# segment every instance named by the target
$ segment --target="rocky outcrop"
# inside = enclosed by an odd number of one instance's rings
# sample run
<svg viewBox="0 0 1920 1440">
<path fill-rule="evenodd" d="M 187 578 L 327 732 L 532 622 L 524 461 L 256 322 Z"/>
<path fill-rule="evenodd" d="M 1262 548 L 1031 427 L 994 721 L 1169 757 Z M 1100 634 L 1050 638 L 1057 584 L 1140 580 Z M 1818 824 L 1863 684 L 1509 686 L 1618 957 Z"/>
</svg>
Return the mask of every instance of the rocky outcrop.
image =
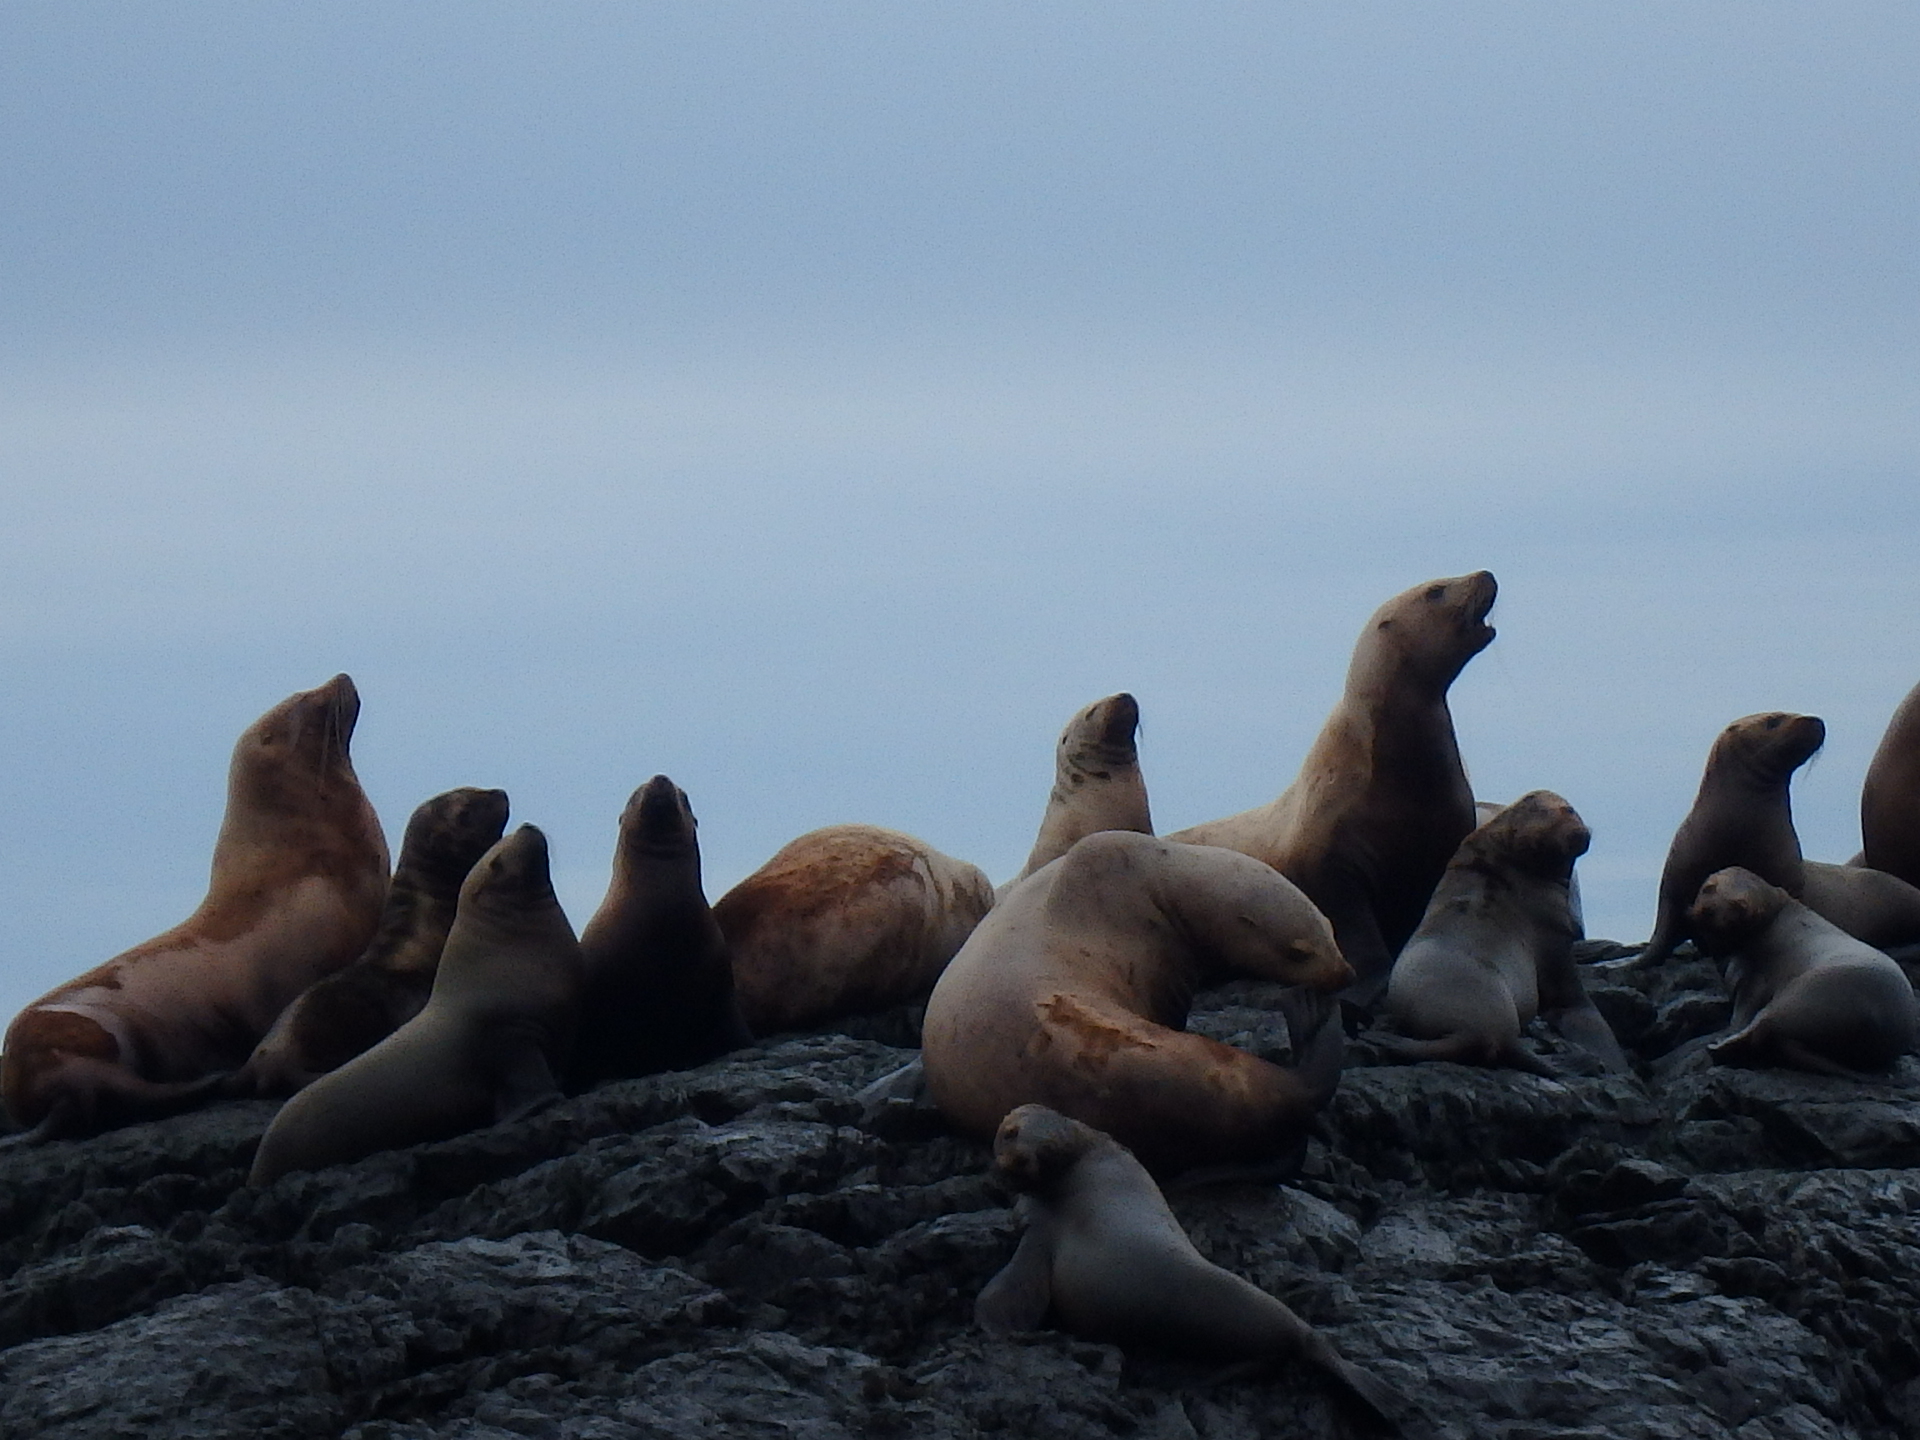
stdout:
<svg viewBox="0 0 1920 1440">
<path fill-rule="evenodd" d="M 1327 1389 L 1300 1368 L 1230 1374 L 1045 1333 L 993 1341 L 970 1326 L 972 1298 L 1009 1255 L 1018 1232 L 978 1144 L 955 1137 L 921 1101 L 859 1094 L 913 1054 L 883 1040 L 831 1034 L 772 1042 L 687 1073 L 614 1083 L 510 1125 L 248 1190 L 243 1176 L 273 1105 L 248 1102 L 0 1158 L 0 1435 L 508 1440 L 782 1436 L 1330 1437 L 1354 1432 Z M 1282 1186 L 1240 1182 L 1173 1190 L 1169 1200 L 1204 1254 L 1274 1292 L 1425 1409 L 1408 1433 L 1465 1440 L 1890 1437 L 1920 1434 L 1920 1064 L 1871 1083 L 1712 1067 L 1696 1044 L 1728 1014 L 1716 973 L 1687 951 L 1647 974 L 1598 944 L 1587 948 L 1589 985 L 1643 1073 L 1606 1076 L 1540 1026 L 1529 1037 L 1564 1073 L 1559 1080 L 1440 1064 L 1381 1066 L 1361 1040 L 1300 1174 Z M 1201 997 L 1192 1026 L 1260 1053 L 1285 1055 L 1285 1029 L 1262 986 L 1241 984 Z"/>
</svg>

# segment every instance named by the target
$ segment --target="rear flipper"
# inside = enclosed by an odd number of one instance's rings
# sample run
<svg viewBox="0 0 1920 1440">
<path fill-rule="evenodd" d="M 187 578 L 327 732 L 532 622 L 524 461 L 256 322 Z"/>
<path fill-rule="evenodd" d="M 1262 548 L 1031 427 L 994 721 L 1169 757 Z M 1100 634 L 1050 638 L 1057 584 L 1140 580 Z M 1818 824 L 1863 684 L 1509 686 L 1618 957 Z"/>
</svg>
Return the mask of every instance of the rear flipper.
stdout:
<svg viewBox="0 0 1920 1440">
<path fill-rule="evenodd" d="M 1374 1030 L 1368 1034 L 1368 1040 L 1389 1056 L 1402 1061 L 1440 1060 L 1490 1067 L 1515 1068 L 1547 1079 L 1557 1079 L 1556 1073 L 1545 1061 L 1526 1048 L 1517 1037 L 1502 1041 L 1463 1032 L 1435 1039 L 1416 1039 Z"/>
<path fill-rule="evenodd" d="M 50 1090 L 55 1095 L 43 1119 L 29 1129 L 0 1141 L 0 1147 L 29 1147 L 59 1139 L 80 1138 L 125 1125 L 167 1118 L 223 1097 L 224 1073 L 189 1081 L 161 1082 L 147 1080 L 116 1064 L 92 1057 L 67 1055 L 37 1088 L 43 1093 Z"/>
<path fill-rule="evenodd" d="M 1883 1078 L 1844 1066 L 1807 1046 L 1798 1039 L 1773 1033 L 1756 1022 L 1706 1047 L 1714 1063 L 1745 1067 L 1782 1065 L 1816 1074 L 1861 1082 L 1869 1082 Z"/>
</svg>

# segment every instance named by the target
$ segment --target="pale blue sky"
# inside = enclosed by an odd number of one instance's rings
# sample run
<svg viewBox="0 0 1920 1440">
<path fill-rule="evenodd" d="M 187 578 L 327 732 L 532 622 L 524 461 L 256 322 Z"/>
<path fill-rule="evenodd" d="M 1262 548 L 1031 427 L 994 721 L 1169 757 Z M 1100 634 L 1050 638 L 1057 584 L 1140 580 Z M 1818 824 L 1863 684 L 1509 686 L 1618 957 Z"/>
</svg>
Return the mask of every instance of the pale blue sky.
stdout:
<svg viewBox="0 0 1920 1440">
<path fill-rule="evenodd" d="M 1483 796 L 1560 789 L 1596 831 L 1583 876 L 1595 933 L 1644 937 L 1660 860 L 1719 727 L 1759 708 L 1823 714 L 1831 740 L 1795 794 L 1808 853 L 1841 859 L 1856 845 L 1858 778 L 1894 704 L 1920 677 L 1920 116 L 1920 15 L 1905 5 L 112 5 L 63 2 L 0 9 L 0 637 L 5 847 L 0 1013 L 185 915 L 201 893 L 233 736 L 268 704 L 345 668 L 366 698 L 355 759 L 392 836 L 428 793 L 497 784 L 548 834 L 575 925 L 592 913 L 626 794 L 663 770 L 694 799 L 714 895 L 799 831 L 841 819 L 899 825 L 1006 877 L 1030 846 L 1066 715 L 1115 688 L 1138 694 L 1155 815 L 1168 830 L 1267 799 L 1292 777 L 1370 609 L 1408 584 L 1486 566 L 1500 577 L 1499 638 L 1455 687 L 1461 745 Z"/>
</svg>

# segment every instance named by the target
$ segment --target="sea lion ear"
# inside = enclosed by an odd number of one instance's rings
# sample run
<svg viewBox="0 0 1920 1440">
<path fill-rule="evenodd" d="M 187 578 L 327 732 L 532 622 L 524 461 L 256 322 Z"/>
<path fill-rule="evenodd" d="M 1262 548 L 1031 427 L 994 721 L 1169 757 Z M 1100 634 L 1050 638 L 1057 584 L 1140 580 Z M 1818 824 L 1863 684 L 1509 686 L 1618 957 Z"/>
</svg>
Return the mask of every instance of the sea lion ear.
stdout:
<svg viewBox="0 0 1920 1440">
<path fill-rule="evenodd" d="M 983 1287 L 974 1307 L 975 1323 L 992 1335 L 1039 1329 L 1051 1303 L 1051 1243 L 1042 1224 L 1029 1224 L 1011 1261 Z"/>
</svg>

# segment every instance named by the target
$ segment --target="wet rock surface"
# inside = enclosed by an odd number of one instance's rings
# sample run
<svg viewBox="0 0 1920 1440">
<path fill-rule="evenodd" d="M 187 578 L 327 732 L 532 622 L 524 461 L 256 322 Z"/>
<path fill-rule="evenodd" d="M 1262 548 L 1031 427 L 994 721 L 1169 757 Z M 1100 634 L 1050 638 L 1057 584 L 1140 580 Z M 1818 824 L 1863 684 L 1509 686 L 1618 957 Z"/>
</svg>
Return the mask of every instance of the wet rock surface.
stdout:
<svg viewBox="0 0 1920 1440">
<path fill-rule="evenodd" d="M 1231 1373 L 1046 1332 L 992 1340 L 970 1326 L 972 1298 L 1011 1253 L 1018 1227 L 985 1173 L 986 1148 L 955 1136 L 905 1087 L 861 1095 L 914 1054 L 871 1032 L 786 1038 L 683 1074 L 612 1084 L 509 1125 L 248 1191 L 243 1177 L 273 1104 L 244 1102 L 82 1141 L 0 1156 L 0 1437 L 353 1437 L 357 1440 L 1028 1435 L 1210 1440 L 1364 1434 L 1320 1380 L 1296 1366 Z M 1698 1045 L 1727 1015 L 1717 974 L 1689 952 L 1643 974 L 1616 947 L 1588 946 L 1587 980 L 1640 1070 L 1608 1077 L 1539 1025 L 1530 1038 L 1561 1078 L 1442 1065 L 1382 1066 L 1361 1040 L 1299 1174 L 1281 1186 L 1243 1181 L 1173 1189 L 1169 1200 L 1203 1253 L 1285 1299 L 1343 1351 L 1418 1403 L 1409 1435 L 1511 1440 L 1898 1437 L 1920 1434 L 1920 1064 L 1869 1082 L 1713 1067 Z M 1278 1059 L 1288 1043 L 1266 988 L 1241 984 L 1200 997 L 1193 1027 Z"/>
</svg>

